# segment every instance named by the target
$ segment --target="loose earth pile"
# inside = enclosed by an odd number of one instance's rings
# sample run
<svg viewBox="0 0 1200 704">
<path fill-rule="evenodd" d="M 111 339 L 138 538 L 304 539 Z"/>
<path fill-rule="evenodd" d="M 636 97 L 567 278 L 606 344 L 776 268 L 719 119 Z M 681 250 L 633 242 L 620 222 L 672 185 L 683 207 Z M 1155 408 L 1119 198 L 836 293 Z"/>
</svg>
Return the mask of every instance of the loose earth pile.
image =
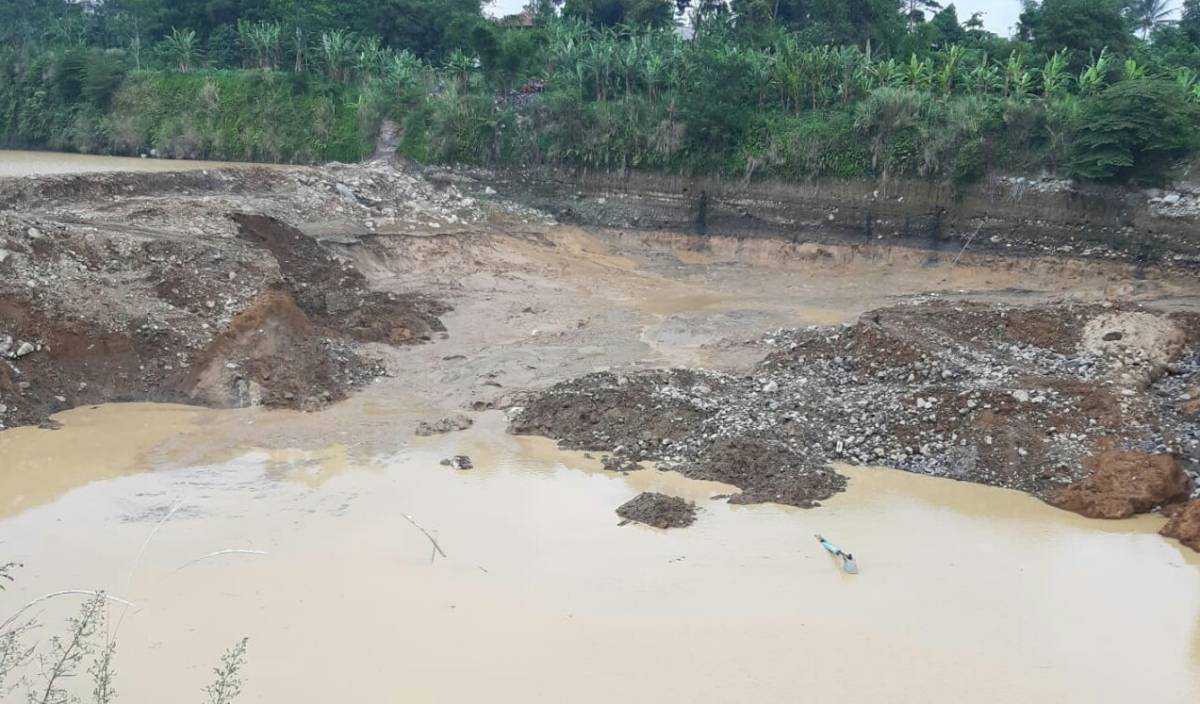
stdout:
<svg viewBox="0 0 1200 704">
<path fill-rule="evenodd" d="M 832 468 L 833 461 L 882 466 L 1025 491 L 1086 515 L 1120 517 L 1188 499 L 1200 473 L 1200 428 L 1195 419 L 1200 373 L 1200 316 L 1100 306 L 1014 307 L 933 302 L 876 310 L 850 325 L 775 331 L 764 341 L 772 351 L 748 376 L 676 369 L 625 374 L 597 373 L 556 385 L 527 399 L 511 411 L 511 432 L 547 435 L 569 448 L 610 452 L 623 463 L 651 460 L 695 478 L 723 481 L 743 489 L 736 502 L 770 501 L 807 507 L 844 489 L 847 481 Z"/>
</svg>

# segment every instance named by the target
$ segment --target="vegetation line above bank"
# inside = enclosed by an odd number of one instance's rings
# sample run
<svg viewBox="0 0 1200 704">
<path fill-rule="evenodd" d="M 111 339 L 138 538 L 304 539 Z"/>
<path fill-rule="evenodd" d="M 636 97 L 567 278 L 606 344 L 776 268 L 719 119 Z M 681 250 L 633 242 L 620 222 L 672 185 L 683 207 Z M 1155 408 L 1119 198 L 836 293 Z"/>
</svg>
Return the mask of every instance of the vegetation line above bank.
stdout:
<svg viewBox="0 0 1200 704">
<path fill-rule="evenodd" d="M 0 140 L 2 145 L 125 154 L 156 152 L 164 156 L 293 162 L 362 159 L 371 153 L 379 126 L 386 117 L 400 125 L 399 150 L 420 161 L 512 166 L 538 165 L 772 177 L 781 179 L 910 177 L 965 185 L 994 170 L 1047 173 L 1094 181 L 1158 183 L 1187 173 L 1200 141 L 1200 0 L 1186 0 L 1177 22 L 1154 0 L 1045 0 L 1026 7 L 1016 38 L 1004 39 L 984 31 L 978 16 L 961 23 L 954 8 L 923 0 L 799 0 L 672 3 L 661 0 L 568 0 L 562 8 L 538 2 L 521 15 L 494 22 L 481 16 L 479 0 L 380 0 L 374 3 L 267 0 L 213 3 L 117 0 L 86 4 L 57 0 L 17 0 L 0 10 Z M 674 24 L 686 15 L 687 32 Z"/>
</svg>

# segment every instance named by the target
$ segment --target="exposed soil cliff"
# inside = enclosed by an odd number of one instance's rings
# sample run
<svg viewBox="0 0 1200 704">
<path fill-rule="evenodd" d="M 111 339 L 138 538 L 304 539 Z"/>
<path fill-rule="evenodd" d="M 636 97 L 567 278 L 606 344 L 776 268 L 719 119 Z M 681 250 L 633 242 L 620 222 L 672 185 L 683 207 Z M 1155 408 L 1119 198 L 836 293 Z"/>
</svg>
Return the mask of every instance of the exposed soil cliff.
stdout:
<svg viewBox="0 0 1200 704">
<path fill-rule="evenodd" d="M 980 184 L 961 188 L 914 181 L 785 183 L 639 174 L 540 172 L 477 173 L 503 193 L 524 199 L 566 221 L 614 227 L 686 231 L 725 236 L 781 238 L 799 242 L 868 242 L 884 240 L 937 249 L 999 250 L 1014 253 L 1056 253 L 1074 257 L 1123 258 L 1138 261 L 1165 261 L 1188 267 L 1200 267 L 1200 187 L 1183 183 L 1178 191 L 1142 190 L 1076 184 L 1062 180 L 996 176 Z"/>
</svg>

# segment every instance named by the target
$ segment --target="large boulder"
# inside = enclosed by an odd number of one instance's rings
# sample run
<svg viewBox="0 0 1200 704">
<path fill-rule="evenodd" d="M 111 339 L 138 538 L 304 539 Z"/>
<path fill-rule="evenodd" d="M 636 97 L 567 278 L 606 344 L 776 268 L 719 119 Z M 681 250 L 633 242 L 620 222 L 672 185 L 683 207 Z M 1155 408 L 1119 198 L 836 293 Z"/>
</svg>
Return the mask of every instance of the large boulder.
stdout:
<svg viewBox="0 0 1200 704">
<path fill-rule="evenodd" d="M 1177 539 L 1185 545 L 1200 552 L 1200 499 L 1191 501 L 1178 511 L 1173 517 L 1159 532 L 1164 536 Z"/>
<path fill-rule="evenodd" d="M 1088 478 L 1074 483 L 1049 497 L 1051 505 L 1094 518 L 1119 519 L 1146 512 L 1163 504 L 1188 498 L 1191 488 L 1191 480 L 1172 455 L 1115 450 L 1108 450 L 1095 455 L 1084 463 L 1093 471 Z"/>
<path fill-rule="evenodd" d="M 1113 374 L 1122 385 L 1143 389 L 1150 383 L 1160 377 L 1170 364 L 1178 358 L 1186 347 L 1186 333 L 1169 318 L 1146 312 L 1119 312 L 1100 315 L 1088 321 L 1081 334 L 1080 346 L 1082 351 L 1109 358 L 1114 365 Z"/>
</svg>

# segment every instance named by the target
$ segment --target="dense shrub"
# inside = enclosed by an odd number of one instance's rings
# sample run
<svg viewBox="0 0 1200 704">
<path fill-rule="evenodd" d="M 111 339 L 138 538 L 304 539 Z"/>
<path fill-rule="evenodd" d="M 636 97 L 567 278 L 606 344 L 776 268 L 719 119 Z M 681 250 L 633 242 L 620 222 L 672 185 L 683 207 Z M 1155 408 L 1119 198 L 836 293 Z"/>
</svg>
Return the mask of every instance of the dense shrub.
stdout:
<svg viewBox="0 0 1200 704">
<path fill-rule="evenodd" d="M 1197 120 L 1200 114 L 1176 82 L 1142 79 L 1121 81 L 1107 88 L 1099 95 L 1087 101 L 1079 112 L 1072 144 L 1070 171 L 1078 177 L 1106 181 L 1135 180 L 1149 182 L 1161 181 L 1170 163 L 1183 157 L 1197 146 Z"/>
</svg>

